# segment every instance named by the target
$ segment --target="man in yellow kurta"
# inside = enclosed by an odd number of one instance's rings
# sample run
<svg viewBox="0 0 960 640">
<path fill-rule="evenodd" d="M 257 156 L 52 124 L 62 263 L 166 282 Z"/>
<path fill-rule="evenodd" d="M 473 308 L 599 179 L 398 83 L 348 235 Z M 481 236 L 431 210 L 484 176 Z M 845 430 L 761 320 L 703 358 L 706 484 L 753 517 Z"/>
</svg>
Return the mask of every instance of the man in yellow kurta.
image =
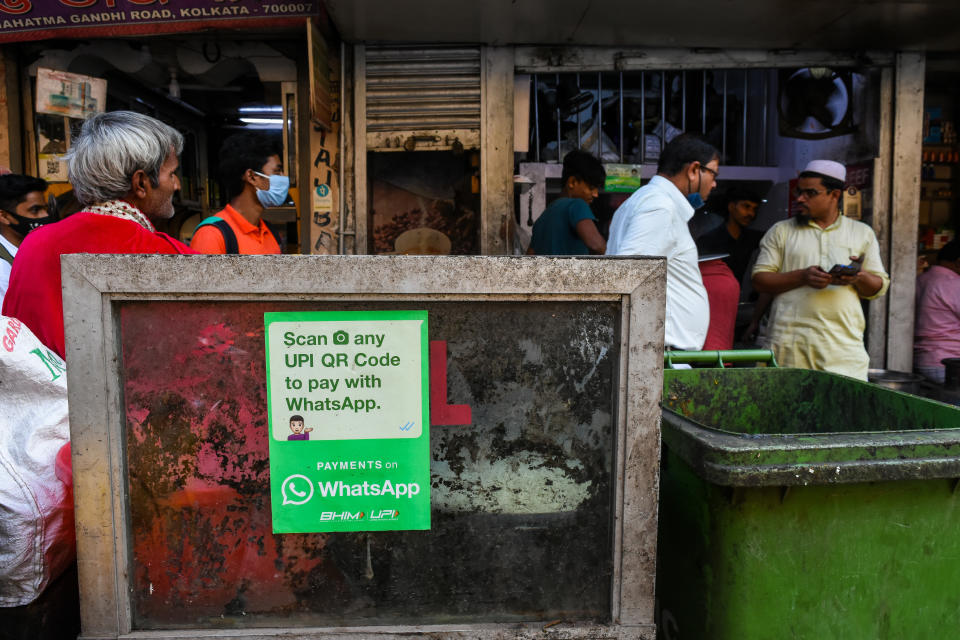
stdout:
<svg viewBox="0 0 960 640">
<path fill-rule="evenodd" d="M 796 196 L 803 213 L 792 219 L 776 223 L 763 237 L 752 277 L 753 286 L 758 291 L 774 294 L 768 339 L 779 363 L 783 366 L 822 370 L 866 380 L 869 360 L 863 341 L 865 321 L 859 298 L 872 299 L 886 293 L 890 280 L 883 267 L 875 234 L 869 226 L 839 215 L 839 203 L 843 191 L 846 172 L 842 164 L 826 160 L 813 160 L 799 175 Z M 835 265 L 858 264 L 862 265 L 857 272 L 844 275 L 836 272 Z"/>
</svg>

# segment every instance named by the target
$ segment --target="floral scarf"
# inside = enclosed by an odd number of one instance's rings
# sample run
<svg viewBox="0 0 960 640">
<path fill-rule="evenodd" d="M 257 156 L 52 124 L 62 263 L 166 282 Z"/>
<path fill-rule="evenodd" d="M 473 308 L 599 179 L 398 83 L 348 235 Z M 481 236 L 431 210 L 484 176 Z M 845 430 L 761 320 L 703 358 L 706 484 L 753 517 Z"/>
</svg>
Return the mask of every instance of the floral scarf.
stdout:
<svg viewBox="0 0 960 640">
<path fill-rule="evenodd" d="M 144 213 L 137 208 L 122 200 L 113 200 L 84 208 L 83 211 L 104 215 L 126 219 L 134 222 L 151 232 L 157 231 Z"/>
</svg>

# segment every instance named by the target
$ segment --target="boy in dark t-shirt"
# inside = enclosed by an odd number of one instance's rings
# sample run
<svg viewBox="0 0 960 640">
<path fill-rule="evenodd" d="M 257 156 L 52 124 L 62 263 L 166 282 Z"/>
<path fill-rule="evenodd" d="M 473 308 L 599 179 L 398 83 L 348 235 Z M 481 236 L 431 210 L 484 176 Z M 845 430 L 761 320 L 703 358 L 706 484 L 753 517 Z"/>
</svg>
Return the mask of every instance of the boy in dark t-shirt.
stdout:
<svg viewBox="0 0 960 640">
<path fill-rule="evenodd" d="M 566 155 L 563 162 L 562 185 L 562 197 L 551 203 L 534 223 L 531 243 L 527 253 L 539 255 L 570 255 L 603 254 L 606 249 L 606 242 L 597 229 L 596 218 L 588 205 L 596 198 L 607 174 L 599 160 L 585 151 L 575 150 Z"/>
</svg>

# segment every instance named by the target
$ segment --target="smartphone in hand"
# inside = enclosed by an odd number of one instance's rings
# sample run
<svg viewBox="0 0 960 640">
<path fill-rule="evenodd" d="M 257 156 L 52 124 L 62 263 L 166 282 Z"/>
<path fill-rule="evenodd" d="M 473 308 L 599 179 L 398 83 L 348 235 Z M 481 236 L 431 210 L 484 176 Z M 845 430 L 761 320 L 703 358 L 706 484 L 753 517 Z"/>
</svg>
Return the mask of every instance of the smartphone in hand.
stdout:
<svg viewBox="0 0 960 640">
<path fill-rule="evenodd" d="M 837 277 L 844 276 L 852 276 L 858 274 L 861 268 L 863 256 L 853 260 L 849 265 L 835 264 L 828 273 L 836 279 Z"/>
<path fill-rule="evenodd" d="M 855 262 L 848 265 L 835 264 L 830 270 L 829 273 L 833 276 L 847 276 L 856 275 L 860 270 L 860 264 Z"/>
</svg>

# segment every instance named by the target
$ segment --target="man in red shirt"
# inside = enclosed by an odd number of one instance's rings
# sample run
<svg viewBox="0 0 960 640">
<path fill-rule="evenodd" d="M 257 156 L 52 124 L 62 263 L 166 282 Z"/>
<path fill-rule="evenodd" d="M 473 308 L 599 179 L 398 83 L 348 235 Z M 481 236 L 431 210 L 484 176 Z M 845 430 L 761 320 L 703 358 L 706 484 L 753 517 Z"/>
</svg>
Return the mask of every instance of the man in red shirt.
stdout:
<svg viewBox="0 0 960 640">
<path fill-rule="evenodd" d="M 231 136 L 224 143 L 220 152 L 220 169 L 229 203 L 222 211 L 200 223 L 191 240 L 191 248 L 203 254 L 281 254 L 277 239 L 262 218 L 265 208 L 280 206 L 287 199 L 289 180 L 284 174 L 281 160 L 270 140 L 261 134 L 247 132 Z"/>
<path fill-rule="evenodd" d="M 177 130 L 155 119 L 135 112 L 115 111 L 96 115 L 86 121 L 67 156 L 69 177 L 83 210 L 65 219 L 35 230 L 24 239 L 14 261 L 2 313 L 24 322 L 41 342 L 61 357 L 65 357 L 60 255 L 78 253 L 113 254 L 182 254 L 195 252 L 170 236 L 156 231 L 153 222 L 173 217 L 173 195 L 180 187 L 177 175 L 178 157 L 183 147 L 183 137 Z"/>
<path fill-rule="evenodd" d="M 718 258 L 699 262 L 699 267 L 708 298 L 710 316 L 707 334 L 702 350 L 728 350 L 733 348 L 735 327 L 740 291 L 740 285 L 733 272 L 723 259 Z"/>
</svg>

